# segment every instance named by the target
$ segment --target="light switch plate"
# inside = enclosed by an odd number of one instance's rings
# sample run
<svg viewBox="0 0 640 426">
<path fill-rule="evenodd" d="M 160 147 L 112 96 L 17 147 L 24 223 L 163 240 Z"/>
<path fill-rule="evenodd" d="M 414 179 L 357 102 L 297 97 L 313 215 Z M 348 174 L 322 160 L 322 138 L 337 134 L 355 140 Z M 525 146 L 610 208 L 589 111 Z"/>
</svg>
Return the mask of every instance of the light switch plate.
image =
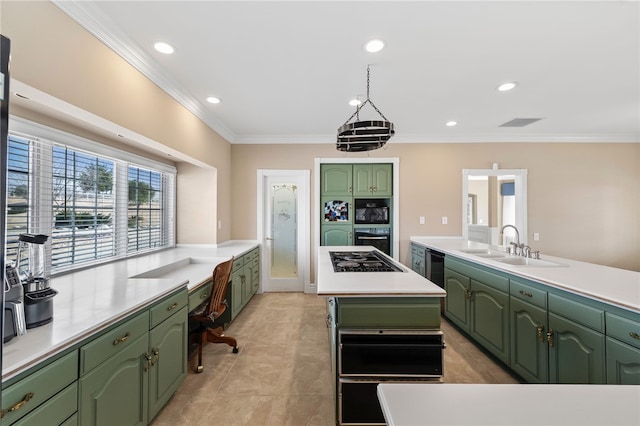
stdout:
<svg viewBox="0 0 640 426">
<path fill-rule="evenodd" d="M 444 216 L 443 218 L 442 216 L 442 224 L 445 225 L 448 223 L 448 217 Z"/>
<path fill-rule="evenodd" d="M 419 219 L 419 224 L 424 225 L 425 223 L 425 218 L 424 216 L 420 216 Z"/>
</svg>

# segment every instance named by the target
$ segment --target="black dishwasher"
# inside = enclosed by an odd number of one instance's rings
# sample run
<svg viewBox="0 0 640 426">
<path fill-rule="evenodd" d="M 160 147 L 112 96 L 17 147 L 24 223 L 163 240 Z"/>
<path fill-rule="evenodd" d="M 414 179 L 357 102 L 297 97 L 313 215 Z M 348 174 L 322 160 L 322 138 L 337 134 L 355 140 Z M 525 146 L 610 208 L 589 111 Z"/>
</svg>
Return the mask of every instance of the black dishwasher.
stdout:
<svg viewBox="0 0 640 426">
<path fill-rule="evenodd" d="M 445 254 L 434 250 L 426 247 L 425 252 L 425 266 L 426 264 L 425 273 L 426 278 L 442 288 L 444 288 L 444 262 Z"/>
</svg>

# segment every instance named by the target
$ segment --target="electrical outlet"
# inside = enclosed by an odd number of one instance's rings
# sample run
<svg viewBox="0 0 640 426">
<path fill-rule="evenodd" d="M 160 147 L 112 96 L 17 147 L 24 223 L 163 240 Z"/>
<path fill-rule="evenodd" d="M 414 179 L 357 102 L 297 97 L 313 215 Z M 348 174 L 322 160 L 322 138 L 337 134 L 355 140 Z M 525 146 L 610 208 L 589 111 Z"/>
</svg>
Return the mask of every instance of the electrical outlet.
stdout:
<svg viewBox="0 0 640 426">
<path fill-rule="evenodd" d="M 218 221 L 218 229 L 219 231 L 222 227 L 222 222 L 220 221 Z"/>
<path fill-rule="evenodd" d="M 442 224 L 445 225 L 448 223 L 448 219 L 445 215 L 443 218 L 442 216 Z"/>
<path fill-rule="evenodd" d="M 424 216 L 420 216 L 419 219 L 419 224 L 424 225 L 425 223 L 425 218 Z"/>
<path fill-rule="evenodd" d="M 533 236 L 534 241 L 539 241 L 540 237 L 539 233 L 534 233 Z"/>
</svg>

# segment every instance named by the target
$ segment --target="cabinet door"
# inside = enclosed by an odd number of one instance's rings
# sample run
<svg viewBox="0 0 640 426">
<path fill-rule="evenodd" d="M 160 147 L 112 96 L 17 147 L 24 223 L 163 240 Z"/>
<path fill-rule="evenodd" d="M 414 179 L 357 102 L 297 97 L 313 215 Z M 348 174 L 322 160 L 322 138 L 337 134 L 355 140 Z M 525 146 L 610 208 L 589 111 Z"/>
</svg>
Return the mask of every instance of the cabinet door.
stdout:
<svg viewBox="0 0 640 426">
<path fill-rule="evenodd" d="M 412 243 L 411 252 L 411 262 L 412 270 L 425 278 L 425 252 L 423 248 L 416 246 Z"/>
<path fill-rule="evenodd" d="M 506 363 L 508 363 L 510 358 L 509 331 L 509 296 L 506 294 L 475 280 L 471 280 L 471 304 L 470 308 L 471 316 L 471 323 L 470 332 L 473 337 L 481 343 L 484 347 Z"/>
<path fill-rule="evenodd" d="M 640 349 L 628 345 L 611 338 L 607 338 L 606 343 L 607 373 L 607 384 L 633 385 L 640 385 Z"/>
<path fill-rule="evenodd" d="M 242 292 L 243 284 L 246 279 L 244 273 L 244 267 L 233 271 L 230 284 L 231 288 L 231 300 L 230 304 L 231 312 L 231 320 L 233 320 L 240 311 L 243 305 Z"/>
<path fill-rule="evenodd" d="M 444 286 L 446 291 L 445 314 L 450 320 L 468 332 L 470 319 L 469 310 L 469 302 L 470 278 L 451 270 L 445 268 L 445 281 Z"/>
<path fill-rule="evenodd" d="M 605 339 L 603 334 L 549 312 L 549 357 L 550 383 L 577 384 L 600 384 L 605 383 Z"/>
<path fill-rule="evenodd" d="M 392 196 L 393 193 L 392 164 L 372 164 L 372 175 L 373 195 L 378 196 Z"/>
<path fill-rule="evenodd" d="M 244 276 L 242 292 L 242 306 L 246 305 L 253 293 L 252 292 L 253 283 L 252 282 L 252 268 L 250 264 L 246 264 L 244 268 Z"/>
<path fill-rule="evenodd" d="M 339 226 L 321 225 L 321 245 L 326 246 L 348 246 L 353 245 L 353 237 L 352 230 L 351 226 Z"/>
<path fill-rule="evenodd" d="M 149 370 L 149 420 L 154 418 L 183 382 L 187 374 L 187 362 L 188 350 L 187 341 L 188 337 L 187 308 L 183 308 L 150 331 L 150 342 L 149 353 L 152 358 Z"/>
<path fill-rule="evenodd" d="M 547 311 L 511 296 L 510 303 L 511 347 L 511 368 L 529 383 L 548 383 L 548 349 L 546 337 L 547 327 Z"/>
<path fill-rule="evenodd" d="M 148 421 L 148 365 L 145 358 L 148 347 L 148 334 L 145 334 L 87 374 L 79 379 L 79 424 L 86 425 L 106 426 L 119 425 L 146 425 Z"/>
<path fill-rule="evenodd" d="M 323 164 L 321 167 L 321 196 L 350 196 L 352 193 L 352 164 Z"/>
<path fill-rule="evenodd" d="M 372 196 L 374 191 L 373 188 L 374 185 L 372 164 L 353 164 L 353 193 L 355 197 L 359 196 L 364 197 Z"/>
</svg>

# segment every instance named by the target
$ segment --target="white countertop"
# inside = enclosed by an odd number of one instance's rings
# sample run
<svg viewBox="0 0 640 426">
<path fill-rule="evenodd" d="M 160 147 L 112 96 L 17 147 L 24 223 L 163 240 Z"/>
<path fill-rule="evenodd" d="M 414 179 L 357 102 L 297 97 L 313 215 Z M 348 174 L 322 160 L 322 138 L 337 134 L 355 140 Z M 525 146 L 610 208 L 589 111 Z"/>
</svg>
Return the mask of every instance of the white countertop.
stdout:
<svg viewBox="0 0 640 426">
<path fill-rule="evenodd" d="M 47 358 L 79 342 L 87 337 L 144 308 L 185 285 L 191 290 L 206 282 L 211 276 L 214 267 L 232 256 L 239 256 L 258 246 L 256 241 L 230 241 L 214 246 L 194 245 L 165 250 L 147 255 L 130 258 L 52 278 L 49 285 L 59 293 L 53 298 L 53 321 L 46 325 L 27 330 L 27 335 L 15 337 L 3 346 L 2 378 L 3 382 Z M 130 278 L 140 274 L 153 275 L 149 278 Z"/>
<path fill-rule="evenodd" d="M 640 273 L 632 271 L 550 256 L 541 253 L 540 258 L 565 265 L 556 267 L 513 266 L 465 253 L 459 250 L 478 248 L 490 248 L 487 244 L 473 242 L 460 238 L 446 238 L 442 239 L 425 237 L 411 237 L 411 241 L 447 254 L 525 278 L 536 281 L 590 298 L 636 312 L 640 312 Z"/>
<path fill-rule="evenodd" d="M 317 294 L 321 296 L 333 297 L 384 296 L 401 296 L 446 297 L 446 291 L 403 265 L 396 262 L 390 257 L 381 252 L 388 260 L 402 270 L 402 272 L 334 272 L 329 253 L 331 251 L 370 251 L 375 249 L 370 246 L 322 246 L 318 248 L 317 281 Z"/>
<path fill-rule="evenodd" d="M 489 425 L 526 426 L 561 425 L 565 426 L 614 425 L 636 426 L 640 424 L 640 386 L 620 385 L 605 385 L 469 384 L 421 384 L 417 383 L 403 384 L 378 384 L 377 393 L 388 426 L 450 425 L 467 426 Z"/>
</svg>

